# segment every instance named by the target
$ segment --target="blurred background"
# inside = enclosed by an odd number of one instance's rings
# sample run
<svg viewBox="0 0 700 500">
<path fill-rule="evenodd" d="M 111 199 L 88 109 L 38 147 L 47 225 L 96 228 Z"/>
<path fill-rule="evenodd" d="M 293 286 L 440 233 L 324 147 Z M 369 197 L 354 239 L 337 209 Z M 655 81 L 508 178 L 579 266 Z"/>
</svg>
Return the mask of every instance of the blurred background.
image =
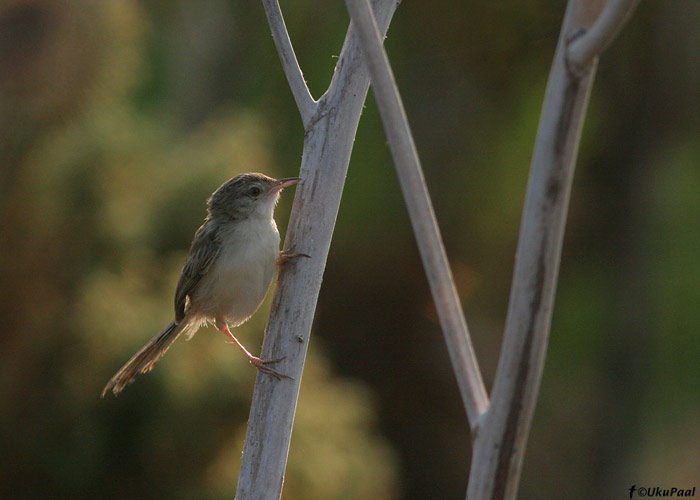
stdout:
<svg viewBox="0 0 700 500">
<path fill-rule="evenodd" d="M 213 329 L 203 330 L 189 342 L 178 341 L 153 372 L 130 387 L 118 398 L 98 396 L 107 380 L 135 350 L 171 320 L 174 287 L 193 234 L 205 214 L 205 199 L 221 182 L 243 171 L 261 171 L 279 177 L 297 174 L 304 134 L 259 2 L 233 0 L 177 1 L 1 0 L 0 5 L 0 433 L 0 498 L 218 499 L 233 498 L 255 373 L 241 354 Z M 622 498 L 631 485 L 700 487 L 700 229 L 700 2 L 645 2 L 601 61 L 585 126 L 573 190 L 547 363 L 522 474 L 520 498 Z M 470 452 L 468 428 L 371 92 L 358 133 L 321 294 L 299 403 L 283 499 L 461 499 L 466 491 Z M 485 379 L 490 388 L 500 346 L 528 168 L 547 76 L 565 6 L 565 1 L 404 1 L 394 17 L 386 44 L 403 95 Z M 281 1 L 302 68 L 316 98 L 326 89 L 349 22 L 343 2 Z M 237 335 L 258 353 L 270 300 Z M 294 193 L 286 193 L 277 213 L 283 231 Z"/>
</svg>

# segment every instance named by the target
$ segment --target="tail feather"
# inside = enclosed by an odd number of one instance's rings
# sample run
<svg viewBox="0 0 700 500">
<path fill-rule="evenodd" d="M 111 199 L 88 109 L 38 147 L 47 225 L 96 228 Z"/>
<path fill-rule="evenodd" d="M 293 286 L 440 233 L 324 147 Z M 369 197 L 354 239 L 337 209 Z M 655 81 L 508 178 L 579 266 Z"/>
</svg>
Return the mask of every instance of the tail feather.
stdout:
<svg viewBox="0 0 700 500">
<path fill-rule="evenodd" d="M 138 375 L 149 372 L 170 346 L 187 327 L 187 322 L 185 320 L 179 324 L 173 322 L 146 344 L 112 377 L 103 390 L 101 396 L 102 398 L 110 390 L 117 395 L 129 384 L 135 380 Z"/>
</svg>

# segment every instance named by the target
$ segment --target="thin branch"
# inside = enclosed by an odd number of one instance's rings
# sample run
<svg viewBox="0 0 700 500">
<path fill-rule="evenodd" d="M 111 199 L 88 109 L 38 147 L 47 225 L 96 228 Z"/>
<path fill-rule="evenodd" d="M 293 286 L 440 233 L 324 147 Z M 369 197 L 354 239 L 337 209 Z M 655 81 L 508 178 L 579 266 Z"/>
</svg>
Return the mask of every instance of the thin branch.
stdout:
<svg viewBox="0 0 700 500">
<path fill-rule="evenodd" d="M 382 40 L 369 4 L 368 0 L 345 0 L 354 26 L 358 34 L 371 77 L 373 90 L 389 142 L 395 165 L 441 324 L 455 373 L 471 427 L 475 431 L 481 416 L 488 408 L 488 397 L 471 342 L 464 315 L 456 289 L 423 175 L 419 159 L 407 119 L 388 59 L 382 45 Z"/>
<path fill-rule="evenodd" d="M 317 115 L 306 129 L 300 176 L 304 179 L 297 187 L 284 246 L 312 257 L 297 260 L 284 267 L 278 281 L 272 303 L 272 308 L 261 353 L 264 359 L 282 359 L 274 368 L 293 378 L 278 380 L 264 374 L 257 374 L 235 500 L 278 500 L 281 494 L 296 407 L 314 314 L 358 124 L 369 85 L 369 76 L 363 63 L 359 44 L 353 30 L 349 29 L 336 66 L 335 90 L 319 101 Z M 396 0 L 374 0 L 375 12 L 384 34 L 397 5 Z"/>
<path fill-rule="evenodd" d="M 622 27 L 631 16 L 640 0 L 609 0 L 593 25 L 580 36 L 573 39 L 569 45 L 567 55 L 570 67 L 581 73 L 592 62 L 594 58 L 602 53 L 616 37 Z"/>
<path fill-rule="evenodd" d="M 263 0 L 263 4 L 275 45 L 277 49 L 283 68 L 303 122 L 305 129 L 316 110 L 316 102 L 313 98 L 304 79 L 291 42 L 283 17 L 278 0 Z"/>
</svg>

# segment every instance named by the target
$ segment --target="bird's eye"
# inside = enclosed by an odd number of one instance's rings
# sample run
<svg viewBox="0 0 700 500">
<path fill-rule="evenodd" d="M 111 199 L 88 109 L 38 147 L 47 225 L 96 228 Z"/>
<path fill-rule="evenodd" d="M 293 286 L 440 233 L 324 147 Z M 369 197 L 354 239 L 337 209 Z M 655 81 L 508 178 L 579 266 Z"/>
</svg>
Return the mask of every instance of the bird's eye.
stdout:
<svg viewBox="0 0 700 500">
<path fill-rule="evenodd" d="M 260 187 L 256 186 L 252 186 L 249 191 L 249 195 L 253 197 L 257 197 L 261 194 L 261 190 Z"/>
</svg>

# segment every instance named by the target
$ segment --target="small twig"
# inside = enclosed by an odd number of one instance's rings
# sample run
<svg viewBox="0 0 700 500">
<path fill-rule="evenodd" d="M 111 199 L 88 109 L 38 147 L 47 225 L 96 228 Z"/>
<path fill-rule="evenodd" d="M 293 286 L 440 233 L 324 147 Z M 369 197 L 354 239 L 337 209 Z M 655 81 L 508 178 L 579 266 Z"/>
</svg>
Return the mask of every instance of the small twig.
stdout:
<svg viewBox="0 0 700 500">
<path fill-rule="evenodd" d="M 475 431 L 481 416 L 488 408 L 488 397 L 473 349 L 464 315 L 456 289 L 423 175 L 420 163 L 408 122 L 386 53 L 368 0 L 346 0 L 346 4 L 359 38 L 363 53 L 371 78 L 374 93 L 389 142 L 395 165 L 441 324 L 453 366 L 471 427 Z"/>
<path fill-rule="evenodd" d="M 278 0 L 263 0 L 263 4 L 271 31 L 283 68 L 303 122 L 305 128 L 316 110 L 316 102 L 313 98 L 304 79 L 287 30 Z"/>
<path fill-rule="evenodd" d="M 569 66 L 579 74 L 583 73 L 597 55 L 601 54 L 615 38 L 622 27 L 629 18 L 640 0 L 609 0 L 593 25 L 581 36 L 577 37 L 568 45 L 567 56 Z"/>
</svg>

